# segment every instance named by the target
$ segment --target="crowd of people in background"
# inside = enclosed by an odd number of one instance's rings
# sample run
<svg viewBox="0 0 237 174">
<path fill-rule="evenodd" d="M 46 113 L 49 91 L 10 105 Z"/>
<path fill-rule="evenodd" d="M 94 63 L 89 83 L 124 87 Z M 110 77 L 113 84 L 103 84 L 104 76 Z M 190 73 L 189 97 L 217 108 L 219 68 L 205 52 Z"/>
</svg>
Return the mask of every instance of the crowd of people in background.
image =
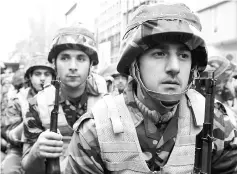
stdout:
<svg viewBox="0 0 237 174">
<path fill-rule="evenodd" d="M 96 102 L 104 96 L 110 94 L 115 97 L 133 90 L 132 85 L 137 84 L 141 87 L 140 81 L 146 81 L 144 76 L 138 78 L 137 73 L 141 71 L 136 69 L 139 65 L 130 63 L 129 66 L 135 66 L 126 72 L 121 70 L 121 62 L 120 65 L 120 71 L 117 70 L 118 63 L 111 64 L 98 73 L 92 68 L 99 63 L 96 46 L 93 34 L 85 27 L 81 23 L 77 25 L 61 29 L 56 33 L 53 44 L 48 55 L 40 54 L 32 55 L 31 61 L 24 67 L 20 67 L 17 71 L 13 72 L 7 68 L 1 73 L 1 172 L 4 174 L 12 174 L 45 173 L 45 158 L 51 158 L 60 157 L 60 164 L 62 173 L 65 170 L 72 172 L 79 171 L 86 173 L 90 173 L 89 168 L 75 169 L 67 163 L 68 154 L 67 149 L 72 137 L 74 141 L 81 140 L 84 135 L 94 136 L 95 132 L 86 131 L 88 125 L 94 124 L 94 122 L 86 124 L 81 134 L 73 134 L 77 127 L 85 120 L 81 119 L 86 113 L 90 112 Z M 209 57 L 205 71 L 214 71 L 216 82 L 216 93 L 215 97 L 216 103 L 220 103 L 225 109 L 233 125 L 237 127 L 237 65 L 235 60 L 230 60 L 222 55 L 217 55 Z M 60 133 L 56 133 L 48 131 L 50 124 L 50 113 L 47 109 L 54 104 L 55 94 L 55 89 L 52 82 L 60 78 L 61 84 L 59 102 L 58 128 Z M 90 149 L 84 149 L 87 155 L 83 158 L 93 157 L 97 157 L 91 146 Z M 88 165 L 103 164 L 103 161 L 95 161 L 101 158 L 98 158 L 89 162 Z M 133 105 L 140 103 L 138 98 L 135 97 Z M 77 154 L 77 150 L 70 149 L 72 155 Z M 92 168 L 93 172 L 99 171 L 100 167 L 96 168 Z M 152 50 L 154 42 L 147 46 Z M 78 161 L 71 159 L 71 165 Z M 136 89 L 145 91 L 142 87 Z M 177 6 L 177 9 L 182 9 L 183 7 Z M 93 115 L 86 115 L 89 119 Z M 144 54 L 139 52 L 138 57 Z M 189 87 L 195 89 L 195 85 Z M 145 55 L 150 52 L 144 51 Z M 144 63 L 139 59 L 140 64 Z M 157 165 L 149 164 L 153 167 Z M 103 169 L 107 168 L 103 165 Z M 173 20 L 166 20 L 170 22 Z"/>
</svg>

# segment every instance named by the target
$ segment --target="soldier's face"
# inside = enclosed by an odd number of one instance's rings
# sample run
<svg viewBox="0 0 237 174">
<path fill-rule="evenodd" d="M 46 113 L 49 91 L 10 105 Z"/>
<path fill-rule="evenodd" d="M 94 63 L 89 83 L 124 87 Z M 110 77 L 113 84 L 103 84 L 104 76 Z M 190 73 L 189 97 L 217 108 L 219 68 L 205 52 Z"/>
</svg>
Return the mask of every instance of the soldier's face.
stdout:
<svg viewBox="0 0 237 174">
<path fill-rule="evenodd" d="M 146 51 L 143 55 L 141 55 L 138 61 L 140 70 L 141 78 L 145 86 L 150 90 L 160 93 L 170 93 L 168 94 L 176 93 L 180 93 L 184 91 L 188 84 L 190 73 L 192 60 L 191 57 L 191 53 L 189 49 L 183 44 L 176 42 L 163 42 L 154 47 Z"/>
<path fill-rule="evenodd" d="M 126 77 L 122 75 L 118 74 L 119 75 L 114 76 L 114 82 L 113 80 L 114 87 L 118 89 L 118 90 L 122 92 L 125 88 L 127 85 L 128 80 L 127 77 Z"/>
<path fill-rule="evenodd" d="M 32 74 L 30 78 L 32 86 L 34 87 L 36 91 L 39 91 L 43 89 L 44 84 L 50 84 L 52 80 L 53 76 L 52 77 L 52 73 L 49 69 L 45 68 L 37 68 L 39 69 L 35 69 L 32 73 Z"/>
<path fill-rule="evenodd" d="M 56 66 L 58 75 L 60 78 L 60 79 L 64 85 L 73 88 L 77 88 L 81 86 L 81 85 L 85 83 L 89 73 L 90 67 L 90 60 L 87 54 L 86 54 L 82 51 L 70 49 L 60 52 L 59 55 L 57 57 L 56 62 Z"/>
</svg>

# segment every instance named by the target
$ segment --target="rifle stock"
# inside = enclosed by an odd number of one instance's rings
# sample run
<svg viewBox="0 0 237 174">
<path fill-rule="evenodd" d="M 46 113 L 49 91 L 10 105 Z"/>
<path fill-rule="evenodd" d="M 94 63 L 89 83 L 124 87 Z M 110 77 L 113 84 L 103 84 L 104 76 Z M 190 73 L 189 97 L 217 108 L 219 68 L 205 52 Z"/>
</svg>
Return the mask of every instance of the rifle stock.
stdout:
<svg viewBox="0 0 237 174">
<path fill-rule="evenodd" d="M 200 79 L 197 79 L 201 85 L 200 85 L 202 89 L 202 93 L 205 97 L 205 116 L 202 130 L 196 137 L 195 155 L 194 168 L 194 173 L 197 174 L 210 174 L 211 172 L 212 151 L 213 131 L 214 106 L 215 94 L 215 85 L 214 72 L 210 71 L 208 73 L 208 71 L 201 74 Z"/>
<path fill-rule="evenodd" d="M 58 116 L 59 104 L 59 97 L 60 81 L 58 80 L 54 80 L 53 82 L 56 89 L 55 94 L 55 104 L 53 110 L 51 112 L 50 129 L 50 131 L 57 133 Z M 46 174 L 60 174 L 60 164 L 59 157 L 57 158 L 47 158 L 46 161 Z"/>
</svg>

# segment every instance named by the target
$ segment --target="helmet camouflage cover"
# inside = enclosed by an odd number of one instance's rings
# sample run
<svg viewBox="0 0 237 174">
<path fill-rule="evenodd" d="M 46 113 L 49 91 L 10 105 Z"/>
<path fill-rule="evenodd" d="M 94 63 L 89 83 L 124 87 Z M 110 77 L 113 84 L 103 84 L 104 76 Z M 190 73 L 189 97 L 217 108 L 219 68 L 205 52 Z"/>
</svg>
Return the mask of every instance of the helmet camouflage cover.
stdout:
<svg viewBox="0 0 237 174">
<path fill-rule="evenodd" d="M 205 69 L 207 62 L 207 53 L 205 44 L 204 40 L 200 36 L 201 26 L 199 18 L 185 5 L 180 3 L 178 4 L 164 4 L 146 5 L 142 6 L 135 11 L 133 17 L 127 27 L 124 35 L 122 41 L 120 52 L 121 57 L 117 68 L 120 73 L 124 73 L 129 74 L 129 70 L 130 66 L 135 59 L 145 51 L 150 48 L 154 46 L 158 43 L 164 41 L 178 41 L 184 44 L 191 50 L 192 56 L 192 67 L 197 67 L 198 71 L 202 71 Z"/>
<path fill-rule="evenodd" d="M 86 53 L 89 57 L 93 64 L 91 65 L 97 65 L 98 63 L 98 57 L 97 53 L 96 44 L 94 37 L 94 34 L 85 27 L 84 26 L 80 24 L 81 25 L 77 25 L 60 29 L 57 33 L 53 40 L 51 48 L 48 56 L 48 60 L 52 63 L 52 60 L 57 57 L 58 54 L 62 51 L 67 49 L 71 49 L 80 50 Z"/>
<path fill-rule="evenodd" d="M 223 87 L 232 76 L 236 68 L 236 65 L 230 61 L 226 58 L 222 56 L 210 56 L 208 60 L 208 64 L 205 70 L 206 71 L 214 71 L 214 77 L 217 81 L 216 80 L 217 91 L 220 87 L 222 91 L 222 89 Z"/>
<path fill-rule="evenodd" d="M 225 71 L 229 68 L 227 67 L 231 67 L 230 61 L 224 57 L 220 56 L 212 56 L 208 58 L 208 64 L 205 70 L 206 71 L 214 71 L 214 78 L 217 79 L 221 76 L 221 74 L 225 73 Z"/>
<path fill-rule="evenodd" d="M 25 70 L 25 78 L 28 79 L 29 79 L 31 73 L 37 68 L 47 68 L 52 71 L 53 76 L 57 75 L 56 74 L 53 66 L 50 62 L 49 63 L 46 56 L 42 55 L 35 55 L 37 56 L 33 56 L 27 66 Z"/>
</svg>

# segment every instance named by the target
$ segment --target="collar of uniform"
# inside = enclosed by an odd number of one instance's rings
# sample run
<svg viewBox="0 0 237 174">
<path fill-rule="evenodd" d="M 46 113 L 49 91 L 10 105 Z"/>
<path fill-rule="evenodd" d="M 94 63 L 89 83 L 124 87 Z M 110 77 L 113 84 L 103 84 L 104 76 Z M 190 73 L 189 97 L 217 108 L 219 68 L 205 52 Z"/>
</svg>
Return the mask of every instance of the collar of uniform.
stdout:
<svg viewBox="0 0 237 174">
<path fill-rule="evenodd" d="M 98 89 L 99 85 L 94 76 L 92 74 L 87 78 L 86 85 L 86 89 L 84 89 L 88 92 L 87 93 L 93 96 L 97 96 L 100 95 L 99 88 Z"/>
<path fill-rule="evenodd" d="M 89 91 L 85 90 L 84 91 L 80 97 L 80 101 L 78 105 L 80 105 L 77 107 L 81 108 L 79 107 L 81 106 L 85 103 L 87 102 L 88 96 L 88 92 Z M 69 97 L 62 92 L 64 91 L 60 90 L 59 99 L 59 103 L 62 103 L 67 101 L 71 101 Z"/>
<path fill-rule="evenodd" d="M 30 88 L 28 92 L 27 99 L 30 105 L 32 105 L 32 106 L 36 104 L 37 102 L 36 103 L 36 98 L 35 97 L 37 93 L 31 88 Z"/>
<path fill-rule="evenodd" d="M 143 116 L 141 112 L 139 110 L 137 106 L 134 98 L 134 94 L 133 94 L 135 89 L 134 86 L 135 81 L 134 80 L 130 80 L 132 81 L 129 81 L 127 87 L 124 92 L 124 96 L 125 104 L 127 105 L 134 123 L 135 127 L 137 127 L 143 120 Z"/>
<path fill-rule="evenodd" d="M 33 98 L 37 93 L 31 88 L 30 87 L 27 97 L 27 99 Z"/>
<path fill-rule="evenodd" d="M 144 118 L 147 118 L 152 119 L 150 120 L 156 124 L 159 123 L 163 123 L 167 122 L 173 117 L 175 112 L 176 112 L 177 106 L 177 105 L 168 112 L 162 115 L 158 112 L 154 110 L 152 111 L 145 106 L 142 102 L 140 102 L 135 93 L 136 88 L 136 84 L 135 80 L 131 80 L 128 84 L 128 86 L 124 93 L 125 95 L 125 103 L 133 108 L 137 108 L 144 116 Z"/>
<path fill-rule="evenodd" d="M 177 117 L 174 116 L 178 114 L 174 114 L 177 113 L 178 113 L 178 109 L 176 109 L 177 107 L 173 110 L 172 115 L 169 119 L 172 121 L 168 122 L 168 126 L 166 123 L 165 127 L 166 127 L 162 133 L 159 131 L 157 127 L 147 114 L 150 114 L 147 112 L 141 112 L 141 110 L 135 99 L 135 95 L 134 91 L 136 90 L 135 82 L 136 84 L 135 80 L 133 80 L 129 82 L 127 88 L 124 92 L 124 97 L 126 105 L 127 105 L 134 123 L 135 127 L 137 127 L 144 119 L 145 130 L 147 137 L 151 137 L 150 138 L 159 140 L 162 134 L 163 134 L 163 138 L 162 139 L 164 144 L 166 142 L 173 137 L 177 135 Z M 160 136 L 156 136 L 159 134 Z M 140 105 L 142 104 L 141 102 Z"/>
<path fill-rule="evenodd" d="M 177 123 L 177 119 L 173 117 L 175 117 L 175 111 L 177 111 L 177 106 L 171 111 L 173 112 L 169 112 L 163 115 L 160 115 L 158 112 L 154 111 L 150 111 L 143 103 L 139 101 L 135 94 L 134 95 L 135 101 L 137 105 L 137 106 L 143 115 L 144 117 L 144 123 L 146 135 L 151 138 L 159 141 L 162 135 L 163 135 L 163 139 L 164 143 L 176 135 L 177 131 L 176 127 L 175 126 Z M 166 137 L 166 141 L 164 141 L 164 137 Z M 168 140 L 167 138 L 168 136 Z"/>
<path fill-rule="evenodd" d="M 94 80 L 93 82 L 90 83 L 88 82 L 87 81 L 86 86 L 84 91 L 82 95 L 80 96 L 82 96 L 81 100 L 84 104 L 86 102 L 88 97 L 87 97 L 88 95 L 97 96 L 101 94 L 99 93 L 97 88 L 96 83 Z M 60 99 L 59 103 L 62 103 L 69 99 L 63 92 L 60 88 Z"/>
</svg>

